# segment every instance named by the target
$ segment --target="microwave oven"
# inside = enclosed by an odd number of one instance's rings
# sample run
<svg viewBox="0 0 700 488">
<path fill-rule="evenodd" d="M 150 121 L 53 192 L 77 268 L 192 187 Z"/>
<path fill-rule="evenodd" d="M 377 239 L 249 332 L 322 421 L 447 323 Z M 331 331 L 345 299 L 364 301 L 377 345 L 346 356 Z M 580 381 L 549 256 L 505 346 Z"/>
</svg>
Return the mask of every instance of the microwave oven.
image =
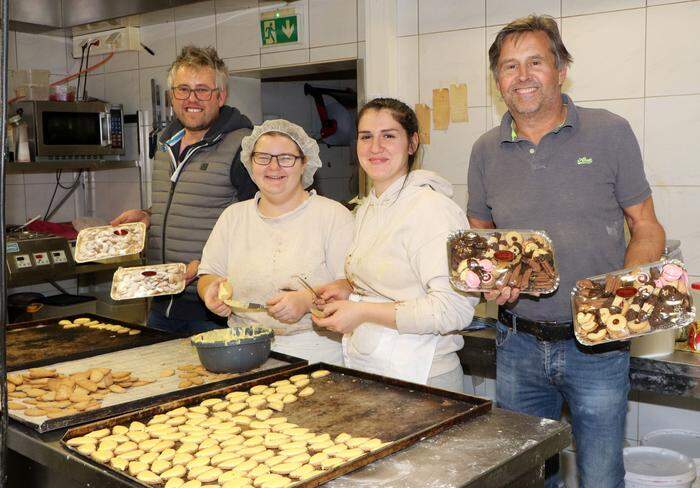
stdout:
<svg viewBox="0 0 700 488">
<path fill-rule="evenodd" d="M 125 153 L 124 138 L 124 119 L 122 106 L 96 101 L 63 102 L 59 101 L 20 101 L 12 105 L 13 113 L 20 113 L 27 126 L 27 136 L 30 156 L 32 161 L 43 161 L 74 159 L 117 159 Z"/>
</svg>

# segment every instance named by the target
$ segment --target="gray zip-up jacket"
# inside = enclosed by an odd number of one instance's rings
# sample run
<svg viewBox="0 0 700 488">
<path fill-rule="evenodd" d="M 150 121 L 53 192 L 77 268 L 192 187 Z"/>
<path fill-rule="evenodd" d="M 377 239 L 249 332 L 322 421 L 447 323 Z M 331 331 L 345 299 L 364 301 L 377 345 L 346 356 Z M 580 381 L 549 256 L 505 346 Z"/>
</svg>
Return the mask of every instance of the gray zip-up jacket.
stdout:
<svg viewBox="0 0 700 488">
<path fill-rule="evenodd" d="M 182 125 L 176 120 L 159 135 L 157 151 L 153 161 L 151 223 L 149 234 L 147 256 L 150 263 L 187 262 L 200 259 L 203 248 L 213 227 L 223 210 L 234 202 L 251 198 L 257 189 L 240 161 L 240 149 L 242 138 L 250 134 L 252 127 L 250 120 L 233 107 L 223 106 L 219 115 L 201 141 L 188 147 L 179 159 L 176 152 L 184 132 Z M 203 304 L 197 295 L 195 284 L 191 284 L 183 293 L 175 296 L 156 297 L 151 306 L 170 318 L 184 320 L 210 320 Z"/>
</svg>

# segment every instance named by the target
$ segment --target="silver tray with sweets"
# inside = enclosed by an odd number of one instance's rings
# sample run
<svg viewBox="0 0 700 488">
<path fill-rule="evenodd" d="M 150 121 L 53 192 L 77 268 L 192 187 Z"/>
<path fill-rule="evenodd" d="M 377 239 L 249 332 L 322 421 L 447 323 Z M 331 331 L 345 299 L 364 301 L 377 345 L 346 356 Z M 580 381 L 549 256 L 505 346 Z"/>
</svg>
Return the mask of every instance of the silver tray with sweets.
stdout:
<svg viewBox="0 0 700 488">
<path fill-rule="evenodd" d="M 140 253 L 144 249 L 146 234 L 146 226 L 141 221 L 114 226 L 103 226 L 86 228 L 80 231 L 77 237 L 74 260 L 81 263 L 132 255 Z"/>
<path fill-rule="evenodd" d="M 695 308 L 688 290 L 688 275 L 684 264 L 677 260 L 663 260 L 651 264 L 629 268 L 580 280 L 576 284 L 571 293 L 575 336 L 580 343 L 588 346 L 609 342 L 624 340 L 665 330 L 677 328 L 688 325 L 695 320 Z"/>
<path fill-rule="evenodd" d="M 548 294 L 554 292 L 559 284 L 559 279 L 552 242 L 545 232 L 536 230 L 482 229 L 469 229 L 452 233 L 447 240 L 450 281 L 455 288 L 467 292 L 484 292 L 508 286 L 518 288 L 522 294 Z"/>
<path fill-rule="evenodd" d="M 124 268 L 120 267 L 115 273 L 113 277 L 111 292 L 111 299 L 120 300 L 168 295 L 181 293 L 185 288 L 186 284 L 185 275 L 187 266 L 183 263 L 167 263 L 165 264 Z"/>
</svg>

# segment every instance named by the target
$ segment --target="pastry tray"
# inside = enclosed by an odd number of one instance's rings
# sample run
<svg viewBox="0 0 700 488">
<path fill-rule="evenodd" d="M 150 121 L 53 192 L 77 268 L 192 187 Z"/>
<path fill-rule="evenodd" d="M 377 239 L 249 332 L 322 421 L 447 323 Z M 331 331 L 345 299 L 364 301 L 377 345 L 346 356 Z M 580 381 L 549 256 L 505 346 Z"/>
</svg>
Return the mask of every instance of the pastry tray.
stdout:
<svg viewBox="0 0 700 488">
<path fill-rule="evenodd" d="M 140 481 L 126 473 L 97 462 L 65 445 L 66 441 L 93 431 L 139 421 L 145 423 L 154 416 L 182 406 L 189 407 L 197 405 L 207 398 L 221 398 L 233 391 L 246 391 L 257 384 L 268 384 L 296 375 L 325 369 L 332 373 L 324 378 L 311 380 L 311 386 L 316 390 L 313 395 L 290 404 L 280 414 L 290 422 L 318 433 L 329 433 L 333 439 L 340 433 L 381 439 L 385 444 L 381 447 L 302 482 L 297 482 L 293 486 L 314 487 L 355 470 L 445 430 L 456 423 L 465 421 L 491 411 L 492 402 L 486 399 L 389 378 L 336 366 L 320 363 L 288 371 L 263 376 L 251 381 L 192 396 L 69 430 L 62 440 L 64 447 L 76 455 L 101 468 L 115 472 L 131 486 L 163 486 L 162 484 L 150 485 Z"/>
</svg>

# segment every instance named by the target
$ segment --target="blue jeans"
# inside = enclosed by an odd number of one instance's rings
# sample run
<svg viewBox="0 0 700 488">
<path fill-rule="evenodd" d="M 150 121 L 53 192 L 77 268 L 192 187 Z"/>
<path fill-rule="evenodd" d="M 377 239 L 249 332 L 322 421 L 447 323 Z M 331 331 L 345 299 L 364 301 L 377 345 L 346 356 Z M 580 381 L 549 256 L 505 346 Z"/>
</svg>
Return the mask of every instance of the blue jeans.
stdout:
<svg viewBox="0 0 700 488">
<path fill-rule="evenodd" d="M 147 326 L 156 329 L 175 334 L 184 335 L 193 335 L 215 329 L 222 328 L 226 328 L 225 324 L 221 324 L 213 321 L 191 320 L 185 320 L 168 318 L 160 311 L 151 309 L 148 317 Z"/>
<path fill-rule="evenodd" d="M 557 420 L 561 418 L 562 405 L 565 400 L 570 409 L 580 488 L 623 488 L 625 473 L 622 455 L 629 383 L 629 351 L 622 350 L 593 354 L 585 353 L 577 347 L 574 339 L 554 342 L 539 341 L 532 335 L 522 332 L 515 332 L 499 322 L 497 326 L 497 367 L 496 400 L 499 407 L 532 415 Z M 558 486 L 558 478 L 554 476 L 546 479 L 546 486 Z"/>
</svg>

